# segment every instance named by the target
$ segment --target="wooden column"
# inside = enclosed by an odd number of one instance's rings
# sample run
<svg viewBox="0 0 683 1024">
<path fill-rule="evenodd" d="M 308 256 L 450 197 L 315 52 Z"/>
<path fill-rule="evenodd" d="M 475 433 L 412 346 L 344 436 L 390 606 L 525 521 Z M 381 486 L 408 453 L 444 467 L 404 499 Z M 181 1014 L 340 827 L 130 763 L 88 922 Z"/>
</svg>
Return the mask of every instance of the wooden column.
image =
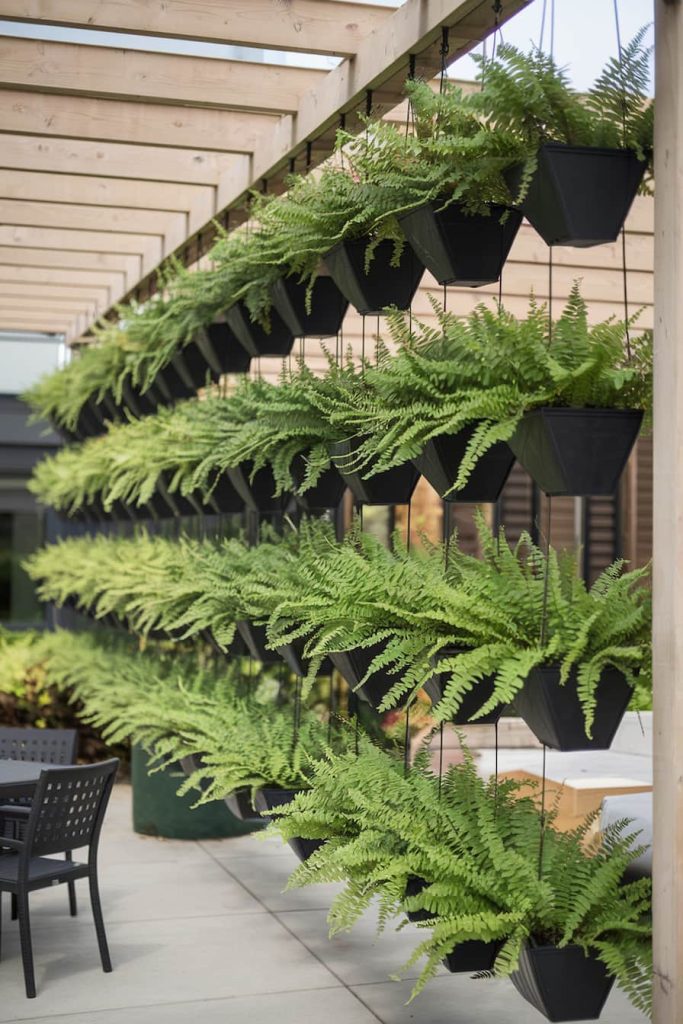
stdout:
<svg viewBox="0 0 683 1024">
<path fill-rule="evenodd" d="M 656 1024 L 680 1024 L 683 1020 L 683 63 L 683 6 L 679 0 L 656 0 L 655 255 L 654 543 L 654 866 L 655 966 L 654 1017 Z"/>
</svg>

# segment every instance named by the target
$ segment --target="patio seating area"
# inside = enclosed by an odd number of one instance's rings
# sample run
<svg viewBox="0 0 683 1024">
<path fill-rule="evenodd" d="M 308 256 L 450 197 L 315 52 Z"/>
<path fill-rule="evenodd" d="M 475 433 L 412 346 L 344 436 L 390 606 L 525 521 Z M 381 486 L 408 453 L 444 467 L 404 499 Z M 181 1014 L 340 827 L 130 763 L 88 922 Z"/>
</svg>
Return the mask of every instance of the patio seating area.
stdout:
<svg viewBox="0 0 683 1024">
<path fill-rule="evenodd" d="M 407 1005 L 416 971 L 400 982 L 390 980 L 415 947 L 415 928 L 376 937 L 374 915 L 367 917 L 351 936 L 328 939 L 326 918 L 333 887 L 322 886 L 282 893 L 297 858 L 276 840 L 252 837 L 196 842 L 137 836 L 131 829 L 131 792 L 128 784 L 115 785 L 102 834 L 99 860 L 103 910 L 114 970 L 109 976 L 101 971 L 86 888 L 79 889 L 79 917 L 71 921 L 62 887 L 35 894 L 31 904 L 38 998 L 30 1002 L 25 999 L 17 926 L 6 918 L 0 974 L 0 1021 L 4 1024 L 59 1024 L 181 1024 L 200 1019 L 205 1024 L 223 1024 L 227 1020 L 261 1024 L 313 1024 L 323 1019 L 328 1024 L 409 1024 L 420 1019 L 435 1024 L 536 1024 L 540 1017 L 505 980 L 476 980 L 443 972 L 413 1004 Z M 606 1024 L 641 1024 L 646 1020 L 615 987 L 601 1019 Z"/>
</svg>

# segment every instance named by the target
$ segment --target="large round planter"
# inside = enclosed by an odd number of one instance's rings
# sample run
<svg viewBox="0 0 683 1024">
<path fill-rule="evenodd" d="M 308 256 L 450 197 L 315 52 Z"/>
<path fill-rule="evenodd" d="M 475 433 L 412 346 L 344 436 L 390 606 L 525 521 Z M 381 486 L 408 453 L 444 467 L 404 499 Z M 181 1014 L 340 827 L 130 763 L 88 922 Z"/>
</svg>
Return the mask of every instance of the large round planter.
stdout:
<svg viewBox="0 0 683 1024">
<path fill-rule="evenodd" d="M 331 652 L 329 658 L 333 665 L 359 697 L 378 710 L 386 695 L 399 680 L 397 675 L 389 672 L 386 668 L 375 671 L 366 682 L 360 685 L 375 658 L 385 650 L 385 643 L 381 641 L 366 647 L 360 647 L 342 652 Z M 407 704 L 411 693 L 407 693 L 394 706 L 401 707 Z"/>
<path fill-rule="evenodd" d="M 561 1022 L 593 1020 L 599 1017 L 613 985 L 614 977 L 608 974 L 606 966 L 594 956 L 587 956 L 581 947 L 572 944 L 561 949 L 553 946 L 533 946 L 525 943 L 522 950 L 518 969 L 511 976 L 511 981 L 520 994 L 551 1022 Z"/>
<path fill-rule="evenodd" d="M 294 340 L 294 335 L 275 309 L 271 309 L 270 318 L 270 330 L 266 331 L 261 325 L 252 321 L 247 308 L 243 302 L 238 302 L 227 310 L 224 314 L 228 325 L 242 346 L 252 357 L 265 356 L 287 356 L 291 351 Z"/>
<path fill-rule="evenodd" d="M 346 484 L 336 467 L 332 466 L 322 472 L 316 484 L 300 494 L 295 490 L 294 497 L 298 506 L 305 511 L 314 513 L 327 511 L 338 507 L 342 500 L 346 489 Z M 305 457 L 301 454 L 297 454 L 293 460 L 291 466 L 291 474 L 297 488 L 301 486 L 305 477 L 306 468 Z"/>
<path fill-rule="evenodd" d="M 539 149 L 537 166 L 522 204 L 522 212 L 548 245 L 587 247 L 615 241 L 623 226 L 647 166 L 630 150 L 570 146 L 557 143 L 547 143 Z M 521 180 L 522 167 L 510 169 L 506 176 L 514 196 Z"/>
<path fill-rule="evenodd" d="M 280 657 L 276 650 L 267 648 L 267 635 L 265 626 L 252 624 L 249 620 L 241 620 L 236 623 L 239 634 L 243 640 L 251 657 L 263 664 L 279 663 Z"/>
<path fill-rule="evenodd" d="M 420 474 L 415 466 L 410 462 L 366 478 L 358 472 L 345 468 L 349 458 L 358 448 L 362 441 L 353 439 L 336 442 L 330 445 L 329 449 L 333 462 L 345 484 L 350 488 L 356 501 L 363 504 L 374 505 L 406 504 L 410 502 Z"/>
<path fill-rule="evenodd" d="M 560 686 L 560 668 L 556 665 L 538 667 L 532 670 L 514 700 L 514 708 L 541 742 L 552 748 L 564 751 L 609 749 L 632 695 L 632 689 L 622 673 L 611 667 L 604 669 L 597 686 L 595 715 L 590 739 L 586 734 L 584 716 L 578 696 L 576 669 L 572 670 L 565 684 Z"/>
<path fill-rule="evenodd" d="M 455 725 L 478 724 L 495 724 L 500 718 L 506 706 L 501 704 L 485 715 L 472 722 L 473 717 L 492 696 L 494 691 L 495 676 L 491 674 L 478 682 L 469 690 L 465 693 L 457 712 L 449 719 Z M 441 672 L 436 671 L 430 680 L 425 685 L 424 690 L 430 698 L 435 708 L 443 698 L 451 674 L 447 671 Z M 447 658 L 463 652 L 463 648 L 443 648 L 438 658 Z M 438 669 L 438 660 L 434 667 Z"/>
<path fill-rule="evenodd" d="M 313 281 L 309 314 L 306 307 L 307 285 L 300 283 L 293 277 L 280 278 L 273 286 L 272 293 L 273 305 L 287 327 L 295 337 L 327 337 L 336 335 L 340 329 L 349 304 L 331 277 L 319 276 Z"/>
<path fill-rule="evenodd" d="M 456 433 L 438 436 L 427 441 L 421 454 L 413 460 L 415 466 L 443 499 L 450 502 L 470 503 L 497 502 L 516 458 L 507 443 L 498 441 L 478 460 L 464 488 L 454 493 L 451 489 L 456 479 L 468 444 L 476 428 L 474 424 Z"/>
<path fill-rule="evenodd" d="M 510 210 L 503 206 L 493 205 L 489 216 L 480 214 L 468 215 L 459 204 L 453 203 L 443 208 L 443 202 L 437 200 L 423 205 L 399 218 L 404 234 L 417 257 L 432 274 L 440 284 L 453 284 L 469 287 L 476 287 L 496 282 L 499 278 L 522 220 L 522 213 L 518 210 Z"/>
<path fill-rule="evenodd" d="M 394 306 L 401 310 L 409 308 L 424 271 L 423 265 L 409 246 L 405 246 L 397 266 L 392 266 L 394 243 L 390 240 L 384 240 L 377 245 L 367 273 L 365 269 L 366 252 L 370 239 L 364 238 L 342 242 L 333 247 L 324 257 L 325 266 L 342 294 L 363 315 L 381 314 L 386 307 Z"/>
<path fill-rule="evenodd" d="M 141 834 L 176 839 L 188 839 L 195 840 L 227 837 L 245 834 L 251 831 L 251 827 L 237 820 L 230 814 L 222 801 L 214 801 L 192 810 L 192 805 L 196 800 L 196 793 L 178 797 L 177 791 L 185 776 L 180 764 L 152 774 L 148 773 L 148 756 L 139 746 L 133 745 L 131 753 L 131 769 L 133 800 L 133 826 L 135 831 Z"/>
<path fill-rule="evenodd" d="M 271 466 L 266 466 L 259 470 L 252 476 L 253 463 L 248 461 L 242 463 L 238 466 L 227 470 L 229 480 L 238 495 L 249 509 L 263 513 L 284 512 L 290 498 L 286 495 L 275 495 L 276 483 Z"/>
<path fill-rule="evenodd" d="M 606 496 L 614 493 L 639 432 L 643 416 L 640 410 L 568 408 L 546 408 L 532 410 L 521 419 L 509 443 L 514 454 L 538 486 L 547 494 L 553 496 Z"/>
<path fill-rule="evenodd" d="M 298 791 L 276 787 L 263 787 L 256 793 L 255 806 L 266 819 L 269 811 L 275 808 L 287 805 L 294 799 Z M 324 844 L 325 840 L 293 837 L 287 843 L 301 861 L 306 861 Z"/>
<path fill-rule="evenodd" d="M 250 370 L 251 356 L 239 341 L 225 321 L 219 320 L 197 331 L 194 340 L 211 370 L 219 375 L 230 373 L 244 374 Z"/>
</svg>

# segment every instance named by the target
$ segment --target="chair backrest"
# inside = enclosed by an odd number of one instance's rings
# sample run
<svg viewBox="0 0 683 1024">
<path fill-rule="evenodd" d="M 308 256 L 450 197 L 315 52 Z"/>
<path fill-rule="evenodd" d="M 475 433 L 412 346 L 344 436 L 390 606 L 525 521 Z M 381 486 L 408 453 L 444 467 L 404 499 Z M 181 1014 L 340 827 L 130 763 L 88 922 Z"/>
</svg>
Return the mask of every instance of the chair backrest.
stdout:
<svg viewBox="0 0 683 1024">
<path fill-rule="evenodd" d="M 117 758 L 99 764 L 46 769 L 42 771 L 34 796 L 26 827 L 25 844 L 22 855 L 27 862 L 31 857 L 54 853 L 61 853 L 86 846 L 96 849 L 103 819 L 119 763 Z"/>
<path fill-rule="evenodd" d="M 76 761 L 78 738 L 77 729 L 45 729 L 26 727 L 0 727 L 0 759 L 8 759 L 64 765 L 72 764 Z"/>
</svg>

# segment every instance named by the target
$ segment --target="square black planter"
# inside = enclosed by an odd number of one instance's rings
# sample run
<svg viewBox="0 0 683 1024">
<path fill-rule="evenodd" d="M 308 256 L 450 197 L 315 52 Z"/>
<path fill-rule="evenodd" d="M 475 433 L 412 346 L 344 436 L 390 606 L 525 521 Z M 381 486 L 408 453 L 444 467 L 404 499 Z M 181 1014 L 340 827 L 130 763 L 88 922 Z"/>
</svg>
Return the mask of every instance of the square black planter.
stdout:
<svg viewBox="0 0 683 1024">
<path fill-rule="evenodd" d="M 275 648 L 276 652 L 284 661 L 294 675 L 301 677 L 307 676 L 310 662 L 304 655 L 305 640 L 301 638 L 282 645 Z M 332 663 L 329 658 L 325 658 L 321 664 L 318 675 L 329 675 L 333 668 Z"/>
<path fill-rule="evenodd" d="M 387 306 L 394 306 L 402 310 L 409 308 L 424 271 L 423 265 L 410 247 L 406 244 L 397 266 L 391 265 L 395 246 L 391 240 L 384 240 L 377 245 L 367 273 L 365 269 L 366 249 L 371 239 L 364 238 L 338 243 L 324 257 L 325 265 L 340 291 L 359 313 L 365 315 L 380 314 Z"/>
<path fill-rule="evenodd" d="M 121 390 L 123 405 L 137 418 L 141 418 L 154 413 L 157 408 L 157 404 L 150 394 L 141 392 L 137 387 L 134 387 L 130 381 L 126 379 L 122 383 Z"/>
<path fill-rule="evenodd" d="M 472 503 L 497 502 L 515 461 L 515 456 L 506 442 L 495 443 L 477 462 L 465 487 L 459 491 L 446 494 L 452 487 L 457 475 L 468 444 L 477 425 L 473 425 L 455 433 L 438 436 L 427 441 L 422 453 L 413 460 L 414 465 L 444 500 L 451 502 L 468 502 Z"/>
<path fill-rule="evenodd" d="M 280 657 L 275 649 L 269 649 L 266 645 L 267 641 L 266 626 L 256 625 L 247 620 L 241 620 L 236 623 L 239 634 L 242 638 L 251 657 L 263 664 L 270 664 L 279 663 Z"/>
<path fill-rule="evenodd" d="M 275 309 L 295 337 L 327 337 L 336 335 L 340 329 L 349 304 L 331 277 L 319 276 L 313 282 L 311 297 L 311 313 L 306 310 L 306 284 L 299 283 L 294 277 L 279 278 L 272 287 L 272 298 Z"/>
<path fill-rule="evenodd" d="M 513 706 L 539 740 L 549 747 L 563 751 L 596 750 L 609 749 L 632 695 L 632 689 L 622 673 L 610 666 L 604 670 L 597 685 L 596 696 L 597 700 L 591 738 L 586 735 L 583 711 L 578 697 L 576 669 L 572 670 L 565 684 L 559 685 L 560 670 L 558 665 L 536 667 L 531 671 L 522 688 L 515 697 Z"/>
<path fill-rule="evenodd" d="M 193 394 L 200 388 L 217 381 L 220 374 L 208 363 L 197 342 L 193 340 L 187 344 L 179 351 L 173 355 L 171 363 L 183 381 L 191 390 Z"/>
<path fill-rule="evenodd" d="M 495 676 L 490 675 L 478 682 L 464 695 L 458 711 L 449 719 L 455 725 L 476 724 L 495 724 L 500 718 L 506 706 L 501 704 L 485 715 L 472 722 L 472 718 L 493 695 Z M 431 679 L 425 684 L 424 689 L 435 708 L 443 697 L 451 674 L 446 671 L 442 672 L 435 671 Z M 463 652 L 463 648 L 442 648 L 439 657 L 443 659 Z M 438 660 L 435 658 L 435 668 L 438 669 Z"/>
<path fill-rule="evenodd" d="M 560 949 L 553 946 L 532 946 L 525 943 L 522 950 L 518 969 L 511 976 L 511 981 L 519 993 L 551 1022 L 566 1022 L 598 1019 L 614 983 L 614 977 L 608 975 L 606 966 L 594 956 L 587 956 L 581 947 L 572 945 Z"/>
<path fill-rule="evenodd" d="M 539 150 L 537 168 L 531 180 L 528 192 L 522 203 L 522 212 L 548 245 L 588 247 L 615 241 L 625 221 L 647 166 L 631 150 L 570 146 L 557 143 L 546 143 Z M 512 194 L 516 193 L 523 170 L 517 165 L 506 175 Z"/>
<path fill-rule="evenodd" d="M 264 824 L 263 820 L 258 814 L 252 803 L 251 790 L 246 787 L 241 787 L 228 794 L 224 799 L 227 807 L 234 817 L 241 821 L 251 824 L 255 826 Z"/>
<path fill-rule="evenodd" d="M 345 652 L 331 652 L 329 658 L 333 665 L 359 697 L 364 700 L 377 710 L 388 692 L 399 680 L 399 676 L 384 669 L 377 670 L 360 688 L 359 684 L 366 674 L 374 658 L 385 649 L 385 643 L 381 642 L 365 647 L 359 647 Z M 409 692 L 394 705 L 400 707 L 407 705 L 410 694 Z"/>
<path fill-rule="evenodd" d="M 500 941 L 467 940 L 456 945 L 453 949 L 442 961 L 443 966 L 451 973 L 475 973 L 493 970 L 496 957 L 502 945 Z"/>
<path fill-rule="evenodd" d="M 153 385 L 156 392 L 161 396 L 163 403 L 168 405 L 173 404 L 177 401 L 192 397 L 196 394 L 196 390 L 189 379 L 182 363 L 178 358 L 178 353 L 175 353 L 170 362 L 160 369 L 154 378 Z"/>
<path fill-rule="evenodd" d="M 637 410 L 575 408 L 548 408 L 535 409 L 523 417 L 509 443 L 514 454 L 538 486 L 547 494 L 553 496 L 596 496 L 613 495 L 640 430 L 643 413 Z"/>
<path fill-rule="evenodd" d="M 252 478 L 252 463 L 248 461 L 226 471 L 230 482 L 241 499 L 249 509 L 263 513 L 281 512 L 285 510 L 289 499 L 287 495 L 275 495 L 276 485 L 271 466 L 266 466 L 256 472 Z"/>
<path fill-rule="evenodd" d="M 385 471 L 365 479 L 359 472 L 345 469 L 344 466 L 350 456 L 356 451 L 360 444 L 360 440 L 347 440 L 332 443 L 329 448 L 334 463 L 342 479 L 351 490 L 356 501 L 363 504 L 376 505 L 406 504 L 410 502 L 419 477 L 419 472 L 411 462 Z"/>
<path fill-rule="evenodd" d="M 332 509 L 336 509 L 340 504 L 346 490 L 346 484 L 337 470 L 333 465 L 322 472 L 316 484 L 300 494 L 295 490 L 294 495 L 297 505 L 305 511 L 310 512 L 322 512 Z M 291 466 L 291 474 L 297 488 L 301 485 L 304 479 L 306 468 L 304 455 L 298 453 L 293 460 Z"/>
<path fill-rule="evenodd" d="M 263 787 L 256 793 L 255 804 L 257 809 L 267 818 L 267 812 L 274 808 L 284 806 L 290 803 L 297 794 L 297 790 L 284 789 L 276 787 Z M 287 842 L 301 862 L 309 859 L 315 851 L 324 845 L 325 840 L 294 837 Z"/>
<path fill-rule="evenodd" d="M 252 321 L 247 308 L 243 302 L 238 302 L 227 310 L 224 315 L 228 325 L 242 346 L 252 357 L 265 356 L 285 356 L 290 353 L 294 342 L 294 335 L 282 319 L 277 310 L 271 308 L 270 317 L 270 331 L 266 331 L 261 325 Z"/>
<path fill-rule="evenodd" d="M 405 892 L 406 899 L 417 896 L 431 883 L 418 876 L 408 876 Z M 423 909 L 404 912 L 410 922 L 415 923 L 434 920 L 437 916 L 430 911 Z"/>
<path fill-rule="evenodd" d="M 204 511 L 208 513 L 221 514 L 239 514 L 243 512 L 245 507 L 245 502 L 231 481 L 228 472 L 220 473 L 217 480 L 212 486 L 210 496 L 203 500 Z"/>
<path fill-rule="evenodd" d="M 192 496 L 184 496 L 178 491 L 170 492 L 169 485 L 172 474 L 168 471 L 160 474 L 157 480 L 157 491 L 163 498 L 166 504 L 171 511 L 174 517 L 196 516 L 202 513 L 202 508 L 200 503 Z"/>
<path fill-rule="evenodd" d="M 218 320 L 198 331 L 194 339 L 206 362 L 213 372 L 219 375 L 230 373 L 242 374 L 248 372 L 252 358 L 227 324 L 222 320 Z"/>
<path fill-rule="evenodd" d="M 437 200 L 423 205 L 400 217 L 399 221 L 407 240 L 419 259 L 440 284 L 455 284 L 468 287 L 477 287 L 498 281 L 503 267 L 522 220 L 522 213 L 518 210 L 508 210 L 505 206 L 492 205 L 490 215 L 475 214 L 468 216 L 457 202 L 441 209 L 443 203 Z"/>
</svg>

